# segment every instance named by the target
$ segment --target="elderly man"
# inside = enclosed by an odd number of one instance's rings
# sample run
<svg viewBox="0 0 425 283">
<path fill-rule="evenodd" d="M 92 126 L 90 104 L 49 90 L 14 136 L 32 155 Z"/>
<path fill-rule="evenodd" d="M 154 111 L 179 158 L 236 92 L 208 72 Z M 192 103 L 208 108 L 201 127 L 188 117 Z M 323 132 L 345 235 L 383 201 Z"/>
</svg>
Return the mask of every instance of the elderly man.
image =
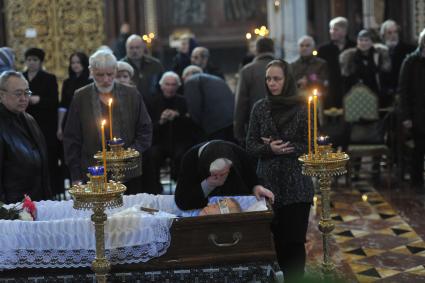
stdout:
<svg viewBox="0 0 425 283">
<path fill-rule="evenodd" d="M 266 96 L 266 87 L 264 82 L 265 68 L 270 61 L 274 59 L 274 43 L 272 39 L 268 38 L 259 38 L 256 42 L 256 50 L 255 48 L 256 55 L 253 61 L 242 68 L 240 72 L 240 77 L 236 91 L 236 98 L 234 118 L 234 135 L 239 144 L 244 145 L 245 143 L 246 134 L 250 115 L 252 107 L 256 101 Z"/>
<path fill-rule="evenodd" d="M 326 89 L 325 89 L 328 84 L 328 74 L 327 65 L 326 61 L 313 55 L 313 52 L 315 48 L 315 43 L 314 39 L 310 36 L 302 36 L 298 41 L 299 58 L 291 64 L 295 80 L 296 80 L 298 89 L 305 91 L 311 88 L 318 88 L 323 95 Z"/>
<path fill-rule="evenodd" d="M 400 28 L 395 21 L 391 20 L 387 20 L 381 25 L 380 34 L 382 40 L 389 50 L 389 54 L 391 61 L 391 71 L 387 73 L 382 75 L 382 83 L 383 93 L 387 96 L 387 100 L 386 104 L 391 105 L 393 101 L 394 96 L 397 92 L 398 83 L 400 70 L 402 62 L 409 53 L 413 52 L 415 48 L 409 44 L 402 42 L 400 38 Z"/>
<path fill-rule="evenodd" d="M 224 79 L 224 75 L 223 74 L 219 69 L 219 68 L 213 65 L 209 60 L 210 54 L 208 49 L 204 47 L 197 47 L 192 51 L 191 56 L 191 64 L 200 67 L 203 71 L 204 73 L 216 76 L 221 78 Z"/>
<path fill-rule="evenodd" d="M 114 81 L 117 70 L 117 60 L 111 52 L 101 50 L 94 53 L 89 60 L 89 69 L 94 82 L 76 91 L 69 112 L 64 135 L 64 141 L 65 159 L 70 171 L 73 185 L 85 179 L 87 167 L 96 164 L 93 155 L 102 148 L 100 130 L 101 121 L 108 118 L 108 105 L 109 99 L 113 98 L 113 108 L 112 112 L 113 122 L 113 135 L 124 139 L 124 148 L 131 147 L 142 153 L 150 147 L 152 136 L 152 128 L 151 121 L 142 98 L 136 88 L 118 83 Z M 127 183 L 128 187 L 127 194 L 141 192 L 137 178 Z M 106 135 L 108 138 L 110 127 L 106 125 Z"/>
<path fill-rule="evenodd" d="M 173 72 L 169 71 L 164 73 L 160 80 L 160 84 L 161 92 L 153 98 L 153 102 L 149 110 L 153 126 L 153 139 L 152 146 L 146 153 L 144 157 L 147 165 L 143 177 L 143 184 L 148 187 L 151 193 L 162 193 L 162 186 L 160 182 L 160 170 L 166 158 L 171 158 L 171 178 L 177 180 L 181 159 L 185 151 L 192 145 L 191 140 L 191 136 L 190 119 L 188 118 L 186 102 L 185 98 L 177 93 L 177 91 L 181 84 L 179 76 Z"/>
<path fill-rule="evenodd" d="M 153 57 L 145 54 L 146 47 L 141 37 L 134 34 L 127 38 L 126 47 L 127 56 L 121 60 L 128 63 L 133 67 L 134 71 L 133 81 L 135 84 L 138 90 L 143 96 L 145 103 L 149 105 L 151 102 L 153 97 L 157 91 L 157 84 L 162 73 L 164 69 L 160 61 Z"/>
<path fill-rule="evenodd" d="M 47 161 L 47 150 L 44 137 L 37 123 L 32 116 L 25 112 L 29 104 L 29 100 L 31 95 L 28 84 L 24 76 L 20 73 L 12 71 L 6 71 L 0 77 L 0 189 L 0 201 L 7 203 L 15 203 L 21 201 L 26 193 L 34 200 L 41 200 L 51 198 L 51 193 L 49 179 L 49 173 Z"/>
<path fill-rule="evenodd" d="M 329 75 L 329 87 L 328 94 L 324 100 L 324 109 L 335 107 L 342 107 L 342 98 L 345 92 L 341 78 L 341 75 L 339 61 L 339 56 L 341 52 L 351 47 L 355 47 L 355 43 L 347 37 L 348 21 L 345 17 L 336 17 L 330 21 L 329 25 L 330 29 L 329 32 L 331 41 L 323 45 L 318 48 L 318 56 L 326 61 L 328 65 Z"/>
<path fill-rule="evenodd" d="M 190 65 L 183 70 L 184 90 L 184 96 L 187 102 L 188 111 L 193 122 L 198 126 L 201 131 L 198 138 L 198 141 L 214 139 L 221 139 L 230 141 L 234 141 L 233 134 L 233 122 L 234 100 L 234 95 L 225 81 L 215 76 L 203 73 L 201 67 Z"/>
</svg>

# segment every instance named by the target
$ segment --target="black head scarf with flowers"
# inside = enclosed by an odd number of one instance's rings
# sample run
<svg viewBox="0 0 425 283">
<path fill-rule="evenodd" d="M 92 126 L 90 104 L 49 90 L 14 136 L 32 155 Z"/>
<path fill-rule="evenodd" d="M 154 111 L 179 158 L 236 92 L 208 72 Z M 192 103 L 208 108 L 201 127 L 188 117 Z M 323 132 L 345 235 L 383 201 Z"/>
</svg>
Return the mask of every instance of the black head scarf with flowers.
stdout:
<svg viewBox="0 0 425 283">
<path fill-rule="evenodd" d="M 286 61 L 282 60 L 273 60 L 267 65 L 266 70 L 272 67 L 278 67 L 282 69 L 285 78 L 283 87 L 282 92 L 278 95 L 272 95 L 266 84 L 267 95 L 266 98 L 270 104 L 272 118 L 276 125 L 279 130 L 283 129 L 284 125 L 295 115 L 298 109 L 297 106 L 304 102 L 303 97 L 297 94 L 297 89 L 295 80 L 290 67 Z"/>
</svg>

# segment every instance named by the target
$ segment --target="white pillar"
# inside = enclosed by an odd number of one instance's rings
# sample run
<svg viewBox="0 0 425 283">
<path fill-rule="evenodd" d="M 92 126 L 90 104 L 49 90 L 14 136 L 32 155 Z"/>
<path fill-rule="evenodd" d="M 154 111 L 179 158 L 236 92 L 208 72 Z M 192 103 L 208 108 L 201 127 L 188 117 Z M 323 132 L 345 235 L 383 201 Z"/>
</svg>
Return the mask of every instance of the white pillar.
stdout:
<svg viewBox="0 0 425 283">
<path fill-rule="evenodd" d="M 298 57 L 297 42 L 300 37 L 307 34 L 307 7 L 306 0 L 282 0 L 278 1 L 274 0 L 269 0 L 267 4 L 268 14 L 268 22 L 270 31 L 270 35 L 275 41 L 278 53 L 284 47 L 285 60 L 289 62 L 293 61 Z M 279 2 L 280 5 L 277 7 L 275 2 Z"/>
</svg>

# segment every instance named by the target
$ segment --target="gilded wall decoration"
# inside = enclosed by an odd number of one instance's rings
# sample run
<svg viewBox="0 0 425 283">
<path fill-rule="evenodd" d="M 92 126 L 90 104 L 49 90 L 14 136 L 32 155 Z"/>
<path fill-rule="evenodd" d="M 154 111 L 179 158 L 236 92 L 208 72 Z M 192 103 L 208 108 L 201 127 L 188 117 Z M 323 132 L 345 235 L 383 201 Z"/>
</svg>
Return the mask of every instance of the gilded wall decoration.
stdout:
<svg viewBox="0 0 425 283">
<path fill-rule="evenodd" d="M 7 29 L 7 40 L 8 46 L 12 47 L 16 53 L 18 70 L 22 70 L 25 50 L 30 47 L 38 47 L 44 49 L 46 53 L 46 57 L 44 65 L 46 70 L 57 75 L 58 79 L 61 80 L 67 77 L 68 59 L 71 53 L 78 51 L 82 51 L 89 55 L 101 45 L 104 39 L 104 4 L 102 0 L 75 1 L 69 0 L 34 0 L 30 1 L 22 0 L 6 0 L 5 6 Z"/>
</svg>

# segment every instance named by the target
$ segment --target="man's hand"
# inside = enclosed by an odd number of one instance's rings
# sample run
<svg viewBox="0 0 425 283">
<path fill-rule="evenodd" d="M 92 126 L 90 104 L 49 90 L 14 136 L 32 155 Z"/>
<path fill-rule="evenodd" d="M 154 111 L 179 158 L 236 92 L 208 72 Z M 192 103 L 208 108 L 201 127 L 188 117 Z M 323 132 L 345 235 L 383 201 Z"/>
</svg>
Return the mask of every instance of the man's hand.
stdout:
<svg viewBox="0 0 425 283">
<path fill-rule="evenodd" d="M 257 186 L 254 186 L 253 192 L 256 197 L 258 200 L 264 197 L 268 198 L 271 202 L 272 203 L 274 203 L 274 193 L 260 185 L 255 185 Z"/>
<path fill-rule="evenodd" d="M 412 120 L 407 120 L 403 121 L 403 126 L 408 129 L 412 128 Z"/>
<path fill-rule="evenodd" d="M 36 95 L 31 95 L 33 96 L 30 96 L 29 100 L 30 104 L 38 104 L 40 101 L 40 96 Z"/>
</svg>

